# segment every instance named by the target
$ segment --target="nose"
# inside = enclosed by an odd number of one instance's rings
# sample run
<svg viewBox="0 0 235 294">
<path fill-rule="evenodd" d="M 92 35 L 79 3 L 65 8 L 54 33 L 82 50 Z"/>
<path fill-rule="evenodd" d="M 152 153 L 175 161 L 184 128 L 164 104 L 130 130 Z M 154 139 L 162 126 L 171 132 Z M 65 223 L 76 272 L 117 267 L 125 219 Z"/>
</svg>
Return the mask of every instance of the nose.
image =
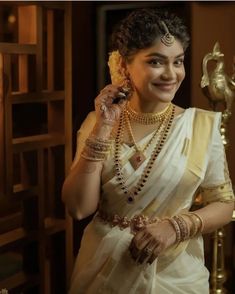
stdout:
<svg viewBox="0 0 235 294">
<path fill-rule="evenodd" d="M 162 74 L 162 79 L 165 80 L 171 80 L 175 79 L 176 75 L 176 73 L 173 66 L 169 64 L 170 65 L 166 65 L 164 68 L 164 70 Z"/>
</svg>

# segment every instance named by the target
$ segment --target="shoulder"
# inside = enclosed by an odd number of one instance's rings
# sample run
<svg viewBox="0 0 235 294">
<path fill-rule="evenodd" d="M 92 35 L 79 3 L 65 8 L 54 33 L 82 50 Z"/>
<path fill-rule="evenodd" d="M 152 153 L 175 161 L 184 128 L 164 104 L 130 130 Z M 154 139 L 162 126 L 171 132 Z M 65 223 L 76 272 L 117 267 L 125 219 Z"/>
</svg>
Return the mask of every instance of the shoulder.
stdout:
<svg viewBox="0 0 235 294">
<path fill-rule="evenodd" d="M 199 108 L 191 108 L 194 109 L 195 117 L 194 119 L 196 123 L 200 121 L 204 123 L 211 124 L 213 125 L 216 124 L 220 123 L 221 117 L 221 112 L 211 111 Z"/>
<path fill-rule="evenodd" d="M 204 137 L 204 139 L 214 137 L 217 133 L 219 137 L 220 132 L 221 118 L 221 112 L 210 111 L 198 108 L 194 108 L 193 129 L 194 136 L 196 134 L 200 134 L 201 137 L 201 141 Z"/>
<path fill-rule="evenodd" d="M 201 115 L 209 116 L 213 116 L 217 114 L 218 113 L 220 112 L 210 111 L 212 110 L 207 110 L 200 108 L 192 108 L 195 109 L 195 113 L 197 113 Z"/>
</svg>

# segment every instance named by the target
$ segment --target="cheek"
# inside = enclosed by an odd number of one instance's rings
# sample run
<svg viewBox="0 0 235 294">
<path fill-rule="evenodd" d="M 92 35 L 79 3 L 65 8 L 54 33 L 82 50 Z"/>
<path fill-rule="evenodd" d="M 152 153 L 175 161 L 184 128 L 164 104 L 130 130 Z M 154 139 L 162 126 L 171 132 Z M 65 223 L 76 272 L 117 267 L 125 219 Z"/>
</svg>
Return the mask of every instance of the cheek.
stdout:
<svg viewBox="0 0 235 294">
<path fill-rule="evenodd" d="M 185 69 L 183 68 L 180 72 L 180 74 L 179 74 L 181 82 L 184 80 L 185 76 Z"/>
<path fill-rule="evenodd" d="M 132 75 L 131 78 L 132 81 L 134 85 L 138 87 L 142 87 L 145 83 L 145 82 L 147 79 L 146 73 L 145 75 L 142 71 L 137 71 L 139 72 L 134 72 L 136 73 Z"/>
</svg>

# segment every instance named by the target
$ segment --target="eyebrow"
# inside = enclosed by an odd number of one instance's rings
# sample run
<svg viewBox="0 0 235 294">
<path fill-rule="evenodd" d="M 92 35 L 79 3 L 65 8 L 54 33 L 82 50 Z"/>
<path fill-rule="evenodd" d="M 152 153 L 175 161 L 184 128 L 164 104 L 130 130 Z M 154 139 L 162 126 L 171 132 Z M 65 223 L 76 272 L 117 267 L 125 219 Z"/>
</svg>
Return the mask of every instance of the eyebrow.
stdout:
<svg viewBox="0 0 235 294">
<path fill-rule="evenodd" d="M 156 57 L 159 57 L 163 59 L 167 59 L 168 57 L 162 54 L 158 53 L 151 53 L 145 56 L 148 57 L 154 57 L 152 56 Z M 174 57 L 177 58 L 184 56 L 184 53 L 182 53 L 176 56 Z"/>
</svg>

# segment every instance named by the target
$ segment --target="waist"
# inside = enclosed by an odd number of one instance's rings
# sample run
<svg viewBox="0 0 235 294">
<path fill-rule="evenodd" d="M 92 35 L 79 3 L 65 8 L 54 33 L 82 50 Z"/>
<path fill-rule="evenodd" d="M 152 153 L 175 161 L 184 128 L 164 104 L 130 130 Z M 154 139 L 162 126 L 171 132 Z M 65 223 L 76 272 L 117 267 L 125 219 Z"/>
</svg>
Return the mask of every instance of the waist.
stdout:
<svg viewBox="0 0 235 294">
<path fill-rule="evenodd" d="M 149 224 L 155 223 L 160 221 L 160 219 L 156 217 L 152 218 L 142 214 L 137 214 L 130 218 L 126 217 L 122 217 L 116 214 L 112 215 L 108 215 L 108 214 L 101 211 L 99 211 L 96 216 L 96 218 L 100 220 L 102 222 L 111 226 L 112 227 L 116 227 L 116 226 L 121 230 L 123 230 L 129 227 L 132 234 L 135 234 Z"/>
</svg>

